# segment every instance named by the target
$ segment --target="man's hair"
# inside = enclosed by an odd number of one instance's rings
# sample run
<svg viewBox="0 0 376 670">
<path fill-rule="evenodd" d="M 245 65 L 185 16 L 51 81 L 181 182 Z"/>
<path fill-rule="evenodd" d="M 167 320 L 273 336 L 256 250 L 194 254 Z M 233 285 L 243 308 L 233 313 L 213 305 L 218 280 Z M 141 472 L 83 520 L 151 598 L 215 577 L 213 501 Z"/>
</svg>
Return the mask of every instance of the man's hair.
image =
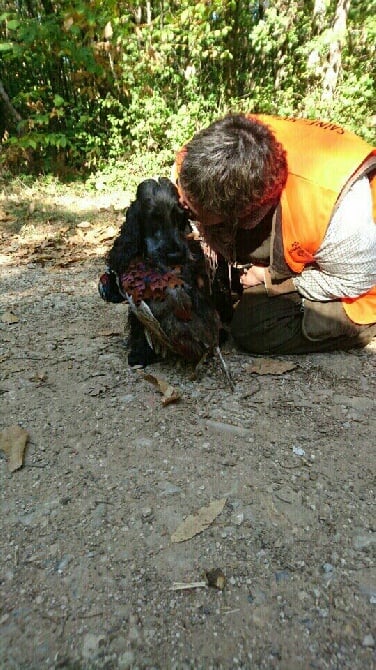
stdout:
<svg viewBox="0 0 376 670">
<path fill-rule="evenodd" d="M 277 201 L 286 182 L 287 176 L 287 164 L 285 151 L 266 125 L 255 119 L 241 114 L 230 114 L 197 133 L 187 144 L 179 176 L 181 187 L 191 202 L 208 211 L 225 216 L 239 216 L 244 210 L 257 209 L 268 202 Z"/>
</svg>

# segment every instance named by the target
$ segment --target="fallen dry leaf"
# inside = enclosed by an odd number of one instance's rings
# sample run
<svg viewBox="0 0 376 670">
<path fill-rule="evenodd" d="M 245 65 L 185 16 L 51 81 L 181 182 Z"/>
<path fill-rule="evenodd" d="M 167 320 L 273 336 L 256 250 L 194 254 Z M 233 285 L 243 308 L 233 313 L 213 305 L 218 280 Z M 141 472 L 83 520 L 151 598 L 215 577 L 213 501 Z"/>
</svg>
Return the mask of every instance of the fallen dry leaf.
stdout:
<svg viewBox="0 0 376 670">
<path fill-rule="evenodd" d="M 0 207 L 0 221 L 6 222 L 4 221 L 11 221 L 15 219 Z"/>
<path fill-rule="evenodd" d="M 85 260 L 87 256 L 85 255 L 78 255 L 80 256 L 75 256 L 63 258 L 63 259 L 56 262 L 56 267 L 61 267 L 63 268 L 69 266 L 69 265 L 81 262 Z"/>
<path fill-rule="evenodd" d="M 41 370 L 36 372 L 30 377 L 29 378 L 30 381 L 38 382 L 40 382 L 38 383 L 47 381 L 48 376 L 48 372 L 45 370 Z"/>
<path fill-rule="evenodd" d="M 106 240 L 111 240 L 118 235 L 118 230 L 112 226 L 110 226 L 105 229 L 106 230 L 98 231 L 96 238 L 99 242 L 102 242 Z"/>
<path fill-rule="evenodd" d="M 6 311 L 8 312 L 4 312 L 1 316 L 1 321 L 4 323 L 11 324 L 19 322 L 19 318 L 12 312 L 10 311 Z"/>
<path fill-rule="evenodd" d="M 28 432 L 24 429 L 17 425 L 13 425 L 3 429 L 0 433 L 0 448 L 8 457 L 8 468 L 11 473 L 22 467 L 23 463 L 23 457 L 25 449 L 29 436 Z"/>
<path fill-rule="evenodd" d="M 245 371 L 249 373 L 254 373 L 260 375 L 279 375 L 294 369 L 298 366 L 294 363 L 289 361 L 283 361 L 266 358 L 260 358 L 255 360 L 252 364 L 246 366 Z"/>
<path fill-rule="evenodd" d="M 155 385 L 159 389 L 163 396 L 162 400 L 162 404 L 165 405 L 179 401 L 181 398 L 179 391 L 163 379 L 151 374 L 147 374 L 143 373 L 142 375 L 145 380 Z"/>
<path fill-rule="evenodd" d="M 215 519 L 222 511 L 225 505 L 227 498 L 224 498 L 214 501 L 207 506 L 203 507 L 194 515 L 190 515 L 180 524 L 171 537 L 171 541 L 175 543 L 182 542 L 192 538 L 210 526 Z"/>
</svg>

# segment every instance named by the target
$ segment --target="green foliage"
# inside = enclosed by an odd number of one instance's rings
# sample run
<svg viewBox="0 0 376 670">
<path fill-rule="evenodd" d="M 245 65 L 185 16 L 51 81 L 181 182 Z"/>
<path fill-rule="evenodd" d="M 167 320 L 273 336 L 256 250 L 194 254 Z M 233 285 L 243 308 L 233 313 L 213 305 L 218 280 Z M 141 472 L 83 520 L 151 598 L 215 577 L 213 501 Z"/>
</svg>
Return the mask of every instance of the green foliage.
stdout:
<svg viewBox="0 0 376 670">
<path fill-rule="evenodd" d="M 7 11 L 0 16 L 0 81 L 6 94 L 0 95 L 0 137 L 3 141 L 1 160 L 12 169 L 41 171 L 92 170 L 152 151 L 159 157 L 157 162 L 167 165 L 177 148 L 198 129 L 229 110 L 254 111 L 278 114 L 317 117 L 342 123 L 372 141 L 374 81 L 366 72 L 376 71 L 375 55 L 376 19 L 371 5 L 352 0 L 347 29 L 342 46 L 342 65 L 332 99 L 328 100 L 322 95 L 323 70 L 335 37 L 332 30 L 337 4 L 336 0 L 328 0 L 326 14 L 320 23 L 313 15 L 313 2 L 276 0 L 267 2 L 236 0 L 194 2 L 190 0 L 153 2 L 130 0 L 83 0 L 72 5 L 68 0 L 30 0 L 26 3 L 7 0 Z"/>
</svg>

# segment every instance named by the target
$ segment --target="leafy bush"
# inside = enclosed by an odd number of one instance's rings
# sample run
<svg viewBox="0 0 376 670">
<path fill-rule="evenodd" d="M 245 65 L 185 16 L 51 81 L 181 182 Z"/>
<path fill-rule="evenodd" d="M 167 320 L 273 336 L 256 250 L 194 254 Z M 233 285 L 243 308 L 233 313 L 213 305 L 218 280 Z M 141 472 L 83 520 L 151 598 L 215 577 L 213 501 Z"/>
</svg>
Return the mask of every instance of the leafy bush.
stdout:
<svg viewBox="0 0 376 670">
<path fill-rule="evenodd" d="M 0 134 L 2 138 L 1 163 L 13 170 L 43 172 L 92 171 L 146 152 L 158 154 L 157 163 L 168 164 L 177 148 L 198 129 L 230 110 L 317 117 L 343 124 L 372 141 L 374 134 L 373 117 L 374 81 L 368 73 L 376 69 L 373 45 L 376 37 L 376 20 L 370 6 L 353 0 L 348 17 L 348 28 L 342 47 L 342 65 L 334 93 L 330 101 L 322 95 L 323 70 L 335 36 L 332 30 L 337 2 L 326 3 L 327 12 L 320 22 L 313 14 L 313 4 L 299 1 L 247 2 L 240 0 L 201 2 L 165 0 L 161 3 L 88 0 L 72 5 L 68 0 L 20 3 L 9 0 L 0 19 Z"/>
</svg>

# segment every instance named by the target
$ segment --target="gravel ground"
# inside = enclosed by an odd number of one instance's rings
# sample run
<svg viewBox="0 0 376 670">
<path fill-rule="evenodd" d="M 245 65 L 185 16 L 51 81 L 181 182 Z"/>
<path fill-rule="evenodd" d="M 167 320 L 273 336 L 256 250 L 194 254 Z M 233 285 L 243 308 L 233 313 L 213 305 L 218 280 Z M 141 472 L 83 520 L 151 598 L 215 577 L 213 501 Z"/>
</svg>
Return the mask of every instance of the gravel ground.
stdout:
<svg viewBox="0 0 376 670">
<path fill-rule="evenodd" d="M 360 351 L 279 358 L 296 366 L 283 374 L 256 374 L 250 370 L 257 359 L 241 353 L 229 342 L 222 351 L 235 379 L 235 392 L 230 391 L 216 362 L 210 362 L 195 382 L 185 366 L 172 361 L 155 364 L 147 370 L 173 384 L 182 394 L 180 402 L 163 406 L 161 393 L 136 370 L 128 369 L 124 341 L 125 306 L 102 303 L 97 293 L 97 280 L 104 264 L 100 256 L 81 259 L 62 267 L 53 262 L 16 262 L 17 241 L 8 254 L 4 237 L 0 322 L 1 336 L 1 429 L 17 424 L 29 432 L 23 467 L 11 474 L 5 454 L 0 451 L 1 525 L 0 665 L 3 670 L 117 670 L 306 669 L 367 670 L 376 666 L 375 453 L 376 342 Z M 226 501 L 222 510 L 203 530 L 184 542 L 174 542 L 171 536 L 185 518 L 216 500 Z M 227 579 L 223 589 L 206 586 L 205 573 L 219 568 Z M 10 311 L 18 319 L 9 324 Z"/>
</svg>

